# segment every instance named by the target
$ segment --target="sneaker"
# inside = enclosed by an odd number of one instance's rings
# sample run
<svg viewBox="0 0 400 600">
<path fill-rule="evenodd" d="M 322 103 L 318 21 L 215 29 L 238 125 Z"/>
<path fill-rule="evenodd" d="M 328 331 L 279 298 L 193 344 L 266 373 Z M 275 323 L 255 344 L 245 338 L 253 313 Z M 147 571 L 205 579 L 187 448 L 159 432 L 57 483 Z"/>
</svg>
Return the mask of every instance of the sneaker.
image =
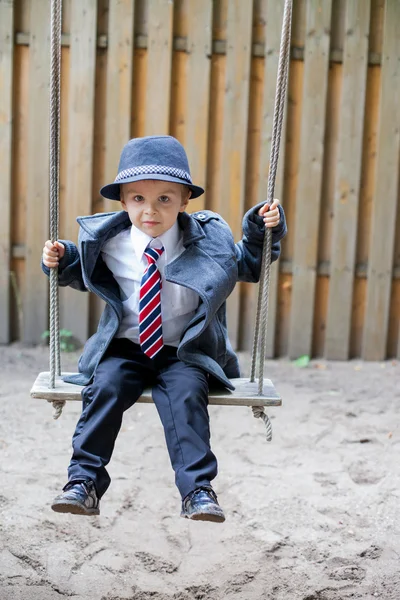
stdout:
<svg viewBox="0 0 400 600">
<path fill-rule="evenodd" d="M 224 512 L 218 503 L 216 495 L 212 488 L 205 487 L 196 489 L 186 496 L 182 502 L 182 508 L 181 517 L 196 520 L 218 522 L 224 522 L 225 520 Z"/>
<path fill-rule="evenodd" d="M 62 493 L 55 498 L 51 506 L 52 510 L 56 512 L 90 516 L 100 514 L 99 506 L 99 502 L 93 481 L 87 481 L 75 482 L 73 481 L 69 482 L 65 487 Z"/>
</svg>

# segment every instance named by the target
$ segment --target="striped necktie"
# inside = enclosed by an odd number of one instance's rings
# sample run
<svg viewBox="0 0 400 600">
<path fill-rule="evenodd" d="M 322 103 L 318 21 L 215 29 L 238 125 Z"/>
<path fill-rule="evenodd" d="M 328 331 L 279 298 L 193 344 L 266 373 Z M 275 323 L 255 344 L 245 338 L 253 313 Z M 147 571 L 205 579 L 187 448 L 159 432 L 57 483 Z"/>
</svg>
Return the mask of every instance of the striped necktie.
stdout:
<svg viewBox="0 0 400 600">
<path fill-rule="evenodd" d="M 148 247 L 143 254 L 147 257 L 148 264 L 142 277 L 139 298 L 139 341 L 141 348 L 146 355 L 152 358 L 162 349 L 163 345 L 162 329 L 161 306 L 161 276 L 156 264 L 156 262 L 163 252 L 165 248 L 152 248 Z"/>
</svg>

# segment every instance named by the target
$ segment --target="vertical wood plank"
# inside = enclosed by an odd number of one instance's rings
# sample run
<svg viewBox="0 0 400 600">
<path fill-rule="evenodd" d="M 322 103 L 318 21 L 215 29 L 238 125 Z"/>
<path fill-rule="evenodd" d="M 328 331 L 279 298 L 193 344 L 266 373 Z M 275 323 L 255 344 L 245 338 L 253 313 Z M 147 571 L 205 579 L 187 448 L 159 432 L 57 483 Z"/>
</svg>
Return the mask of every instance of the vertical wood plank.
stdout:
<svg viewBox="0 0 400 600">
<path fill-rule="evenodd" d="M 245 172 L 247 145 L 247 137 L 249 94 L 251 49 L 252 33 L 252 6 L 240 0 L 229 0 L 228 4 L 226 74 L 223 117 L 224 121 L 223 125 L 221 186 L 222 190 L 220 198 L 216 199 L 217 210 L 230 225 L 236 241 L 241 237 L 241 224 L 244 210 Z M 233 347 L 237 348 L 239 328 L 239 287 L 238 285 L 228 300 L 228 325 L 230 337 Z"/>
<path fill-rule="evenodd" d="M 119 158 L 122 148 L 130 138 L 132 99 L 132 88 L 134 41 L 134 0 L 116 0 L 110 4 L 109 14 L 107 64 L 106 117 L 105 164 L 105 183 L 110 183 L 114 180 L 117 173 Z M 104 200 L 104 211 L 120 210 L 120 203 L 110 200 Z"/>
<path fill-rule="evenodd" d="M 398 337 L 397 354 L 397 359 L 399 359 L 400 361 L 400 327 L 399 325 Z"/>
<path fill-rule="evenodd" d="M 29 46 L 21 47 L 14 46 L 13 89 L 14 99 L 13 103 L 12 144 L 12 201 L 10 205 L 11 215 L 11 238 L 12 244 L 20 244 L 26 247 L 26 217 L 28 166 L 28 151 L 29 105 L 28 101 L 29 95 Z M 23 308 L 21 296 L 25 288 L 25 252 L 23 256 L 11 256 L 11 269 L 15 276 L 14 282 L 11 279 L 11 303 L 10 307 L 11 327 L 10 335 L 11 339 L 23 340 Z M 14 10 L 14 19 L 18 16 Z M 13 287 L 16 282 L 16 288 L 15 293 Z M 14 27 L 18 27 L 15 19 Z M 19 294 L 20 302 L 16 301 Z"/>
<path fill-rule="evenodd" d="M 148 11 L 148 55 L 147 82 L 145 94 L 146 104 L 145 135 L 151 135 L 168 134 L 169 128 L 171 73 L 172 56 L 173 4 L 170 0 L 149 0 Z"/>
<path fill-rule="evenodd" d="M 293 265 L 293 253 L 295 234 L 294 226 L 297 200 L 296 195 L 298 186 L 300 157 L 300 147 L 303 105 L 303 93 L 304 65 L 303 61 L 293 60 L 290 66 L 290 73 L 287 108 L 287 130 L 285 142 L 285 174 L 284 178 L 285 200 L 285 213 L 288 224 L 288 232 L 281 249 L 281 264 L 286 261 Z M 292 271 L 284 273 L 280 268 L 279 285 L 279 297 L 277 315 L 276 340 L 275 345 L 279 356 L 288 356 L 289 333 L 290 327 L 290 314 L 292 294 Z"/>
<path fill-rule="evenodd" d="M 14 4 L 13 0 L 0 0 L 0 130 L 0 209 L 1 213 L 0 228 L 0 344 L 6 344 L 10 342 L 10 265 L 11 225 L 10 221 L 11 211 L 11 172 L 12 132 L 13 60 Z"/>
<path fill-rule="evenodd" d="M 186 85 L 186 125 L 184 145 L 187 152 L 193 181 L 205 189 L 206 183 L 206 174 L 208 135 L 209 102 L 210 90 L 210 75 L 212 32 L 212 0 L 191 0 L 188 16 L 188 54 Z M 190 211 L 202 210 L 205 206 L 205 195 L 190 202 Z"/>
<path fill-rule="evenodd" d="M 363 162 L 361 180 L 360 203 L 363 209 L 359 209 L 357 235 L 356 264 L 368 264 L 369 254 L 369 243 L 371 231 L 373 199 L 376 182 L 376 173 L 378 142 L 381 76 L 381 67 L 369 66 L 368 71 L 365 105 L 366 117 L 364 121 L 363 144 Z M 350 358 L 362 356 L 362 340 L 364 328 L 367 284 L 366 278 L 356 277 L 354 281 L 353 302 L 353 312 L 351 324 L 350 343 Z M 370 22 L 371 32 L 373 31 L 374 17 L 372 9 Z M 378 50 L 381 55 L 382 46 Z M 373 8 L 373 2 L 370 7 Z"/>
<path fill-rule="evenodd" d="M 266 200 L 267 196 L 269 165 L 272 135 L 278 65 L 284 6 L 284 0 L 269 0 L 267 4 L 266 21 L 266 34 L 264 67 L 263 122 L 261 137 L 260 163 L 259 202 Z M 266 357 L 271 358 L 275 357 L 276 322 L 278 302 L 279 260 L 271 265 L 269 293 L 266 347 Z M 278 168 L 275 187 L 275 197 L 282 201 L 283 187 L 285 144 L 286 118 L 287 111 L 285 106 L 285 114 L 282 131 Z"/>
<path fill-rule="evenodd" d="M 94 106 L 97 2 L 93 0 L 86 0 L 84 4 L 79 0 L 71 0 L 71 36 L 68 110 L 69 114 L 66 203 L 63 213 L 63 235 L 76 243 L 78 235 L 77 215 L 91 213 L 93 152 Z M 66 287 L 60 293 L 60 322 L 62 327 L 71 331 L 77 339 L 84 343 L 88 335 L 89 315 L 89 295 Z"/>
<path fill-rule="evenodd" d="M 23 341 L 31 345 L 39 342 L 42 334 L 48 327 L 48 282 L 41 269 L 40 260 L 44 243 L 49 238 L 48 216 L 49 208 L 49 87 L 50 53 L 50 0 L 32 0 L 30 8 L 29 88 L 29 121 L 28 144 L 28 193 L 26 217 L 27 228 L 26 233 L 25 282 L 23 301 Z"/>
<path fill-rule="evenodd" d="M 108 54 L 107 49 L 97 49 L 95 82 L 95 103 L 94 112 L 95 116 L 94 125 L 93 148 L 93 175 L 92 198 L 92 212 L 96 213 L 104 211 L 104 199 L 100 194 L 100 188 L 107 180 L 105 176 L 106 160 L 106 129 L 107 123 L 106 112 L 107 108 L 106 104 L 107 88 L 107 60 Z M 105 306 L 104 301 L 94 294 L 91 294 L 89 300 L 89 336 L 96 332 L 100 318 Z M 97 31 L 99 31 L 101 20 L 98 15 Z M 114 203 L 114 209 L 118 207 L 118 203 Z M 105 31 L 108 32 L 108 20 Z M 98 12 L 100 7 L 98 3 Z M 111 176 L 115 177 L 115 173 Z"/>
<path fill-rule="evenodd" d="M 223 111 L 225 88 L 226 56 L 213 54 L 211 61 L 210 102 L 211 109 L 209 115 L 208 139 L 209 141 L 207 159 L 207 197 L 206 208 L 218 212 L 220 208 L 221 185 L 222 153 L 223 125 Z"/>
<path fill-rule="evenodd" d="M 310 354 L 312 345 L 313 315 L 316 279 L 319 217 L 323 159 L 323 149 L 325 126 L 325 111 L 327 90 L 331 9 L 331 0 L 307 0 L 307 31 L 304 54 L 305 69 L 303 90 L 304 108 L 302 120 L 299 185 L 297 192 L 293 270 L 292 304 L 289 337 L 289 356 L 295 358 L 304 354 Z"/>
<path fill-rule="evenodd" d="M 328 359 L 345 360 L 349 359 L 349 345 L 352 309 L 358 213 L 361 174 L 364 113 L 367 73 L 370 2 L 363 0 L 347 0 L 345 18 L 345 30 L 343 59 L 343 77 L 341 101 L 341 114 L 335 190 L 330 282 L 329 290 L 325 347 L 325 354 Z"/>
<path fill-rule="evenodd" d="M 398 197 L 400 144 L 400 37 L 398 33 L 398 24 L 400 20 L 400 3 L 396 0 L 387 0 L 385 8 L 385 17 L 383 37 L 379 136 L 376 185 L 373 206 L 372 226 L 367 279 L 368 277 L 365 327 L 363 337 L 362 356 L 363 360 L 381 360 L 385 359 L 388 327 L 390 296 L 392 277 L 393 256 L 397 203 Z"/>
</svg>

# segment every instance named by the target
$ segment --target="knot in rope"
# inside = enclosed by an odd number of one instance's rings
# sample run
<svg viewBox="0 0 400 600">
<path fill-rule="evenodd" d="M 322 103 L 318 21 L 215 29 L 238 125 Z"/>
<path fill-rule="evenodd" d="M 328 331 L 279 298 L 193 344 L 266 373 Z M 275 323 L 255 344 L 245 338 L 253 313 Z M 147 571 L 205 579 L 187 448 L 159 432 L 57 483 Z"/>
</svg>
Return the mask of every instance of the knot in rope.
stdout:
<svg viewBox="0 0 400 600">
<path fill-rule="evenodd" d="M 272 425 L 270 419 L 266 413 L 265 412 L 263 407 L 261 406 L 252 406 L 253 416 L 256 418 L 261 418 L 263 421 L 265 425 L 266 429 L 266 440 L 269 442 L 273 441 L 272 440 Z"/>
<path fill-rule="evenodd" d="M 63 409 L 67 401 L 63 400 L 48 400 L 48 402 L 52 404 L 53 408 L 54 408 L 53 419 L 56 420 L 61 416 L 62 412 Z"/>
</svg>

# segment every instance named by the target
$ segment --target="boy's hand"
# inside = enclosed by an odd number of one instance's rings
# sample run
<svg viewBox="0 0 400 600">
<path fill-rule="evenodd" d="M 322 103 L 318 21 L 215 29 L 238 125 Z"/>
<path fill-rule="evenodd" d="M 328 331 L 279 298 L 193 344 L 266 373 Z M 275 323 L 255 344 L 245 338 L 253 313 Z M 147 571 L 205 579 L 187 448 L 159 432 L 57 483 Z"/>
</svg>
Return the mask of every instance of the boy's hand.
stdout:
<svg viewBox="0 0 400 600">
<path fill-rule="evenodd" d="M 49 268 L 54 268 L 58 266 L 60 259 L 64 256 L 65 252 L 65 248 L 63 244 L 57 241 L 53 243 L 49 240 L 44 245 L 42 259 L 45 266 Z"/>
<path fill-rule="evenodd" d="M 266 228 L 273 228 L 279 225 L 280 221 L 280 212 L 278 207 L 280 203 L 278 199 L 274 199 L 274 200 L 270 207 L 266 202 L 260 209 L 258 213 L 259 216 L 263 217 Z"/>
</svg>

